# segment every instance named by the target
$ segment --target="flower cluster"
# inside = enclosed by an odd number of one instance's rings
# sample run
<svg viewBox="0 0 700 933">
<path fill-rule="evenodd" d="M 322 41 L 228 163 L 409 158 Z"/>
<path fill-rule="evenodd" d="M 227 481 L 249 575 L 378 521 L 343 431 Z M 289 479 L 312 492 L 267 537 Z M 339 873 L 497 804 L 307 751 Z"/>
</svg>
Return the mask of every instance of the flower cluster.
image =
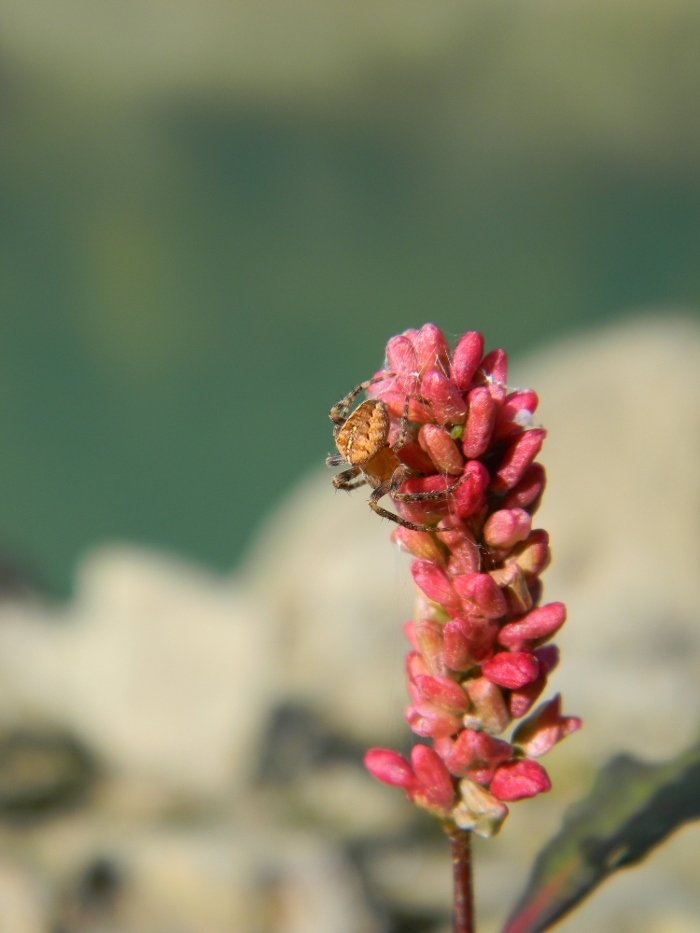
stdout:
<svg viewBox="0 0 700 933">
<path fill-rule="evenodd" d="M 416 558 L 411 569 L 419 591 L 414 619 L 404 627 L 412 649 L 405 660 L 411 703 L 405 714 L 412 731 L 433 744 L 415 744 L 409 760 L 389 749 L 371 749 L 364 758 L 367 768 L 380 781 L 403 788 L 409 798 L 435 815 L 446 825 L 488 836 L 499 829 L 508 812 L 507 804 L 551 789 L 547 773 L 536 759 L 581 725 L 579 718 L 562 716 L 559 695 L 541 705 L 515 729 L 509 741 L 496 737 L 532 710 L 559 658 L 556 646 L 547 643 L 565 622 L 565 605 L 555 602 L 540 606 L 542 589 L 540 575 L 549 562 L 548 534 L 531 526 L 545 485 L 545 469 L 535 461 L 547 432 L 532 424 L 538 396 L 531 390 L 508 391 L 506 353 L 499 349 L 484 355 L 483 337 L 477 332 L 465 333 L 452 352 L 440 330 L 431 323 L 391 339 L 387 346 L 385 367 L 373 380 L 367 394 L 384 402 L 392 418 L 388 443 L 405 468 L 394 504 L 403 520 L 426 531 L 398 525 L 392 539 Z"/>
</svg>

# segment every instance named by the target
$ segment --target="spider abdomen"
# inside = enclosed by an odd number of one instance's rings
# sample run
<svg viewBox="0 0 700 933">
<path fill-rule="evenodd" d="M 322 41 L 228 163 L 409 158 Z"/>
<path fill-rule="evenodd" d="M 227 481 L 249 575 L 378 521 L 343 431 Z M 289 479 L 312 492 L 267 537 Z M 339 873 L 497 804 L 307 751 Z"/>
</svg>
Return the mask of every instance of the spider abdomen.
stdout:
<svg viewBox="0 0 700 933">
<path fill-rule="evenodd" d="M 390 425 L 389 413 L 385 404 L 378 400 L 366 400 L 350 416 L 340 430 L 336 438 L 337 447 L 340 453 L 350 465 L 359 467 L 363 469 L 386 448 Z"/>
</svg>

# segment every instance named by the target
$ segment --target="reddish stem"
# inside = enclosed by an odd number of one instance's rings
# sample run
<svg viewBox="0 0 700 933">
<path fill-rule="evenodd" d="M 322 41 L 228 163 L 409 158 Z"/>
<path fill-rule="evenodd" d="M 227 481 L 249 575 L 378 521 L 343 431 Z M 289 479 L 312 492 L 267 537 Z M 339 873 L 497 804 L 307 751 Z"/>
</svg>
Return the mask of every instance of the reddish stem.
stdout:
<svg viewBox="0 0 700 933">
<path fill-rule="evenodd" d="M 474 933 L 472 878 L 471 857 L 471 832 L 455 830 L 449 834 L 453 865 L 454 887 L 454 933 Z"/>
</svg>

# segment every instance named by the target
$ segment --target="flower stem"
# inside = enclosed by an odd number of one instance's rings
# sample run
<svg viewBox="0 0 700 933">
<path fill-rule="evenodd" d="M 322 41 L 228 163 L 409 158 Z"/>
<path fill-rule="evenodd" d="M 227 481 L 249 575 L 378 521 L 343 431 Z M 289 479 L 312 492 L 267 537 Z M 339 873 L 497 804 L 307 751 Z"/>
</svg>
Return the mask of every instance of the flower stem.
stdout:
<svg viewBox="0 0 700 933">
<path fill-rule="evenodd" d="M 454 889 L 454 933 L 474 933 L 471 855 L 471 832 L 455 830 L 449 833 L 453 865 Z"/>
</svg>

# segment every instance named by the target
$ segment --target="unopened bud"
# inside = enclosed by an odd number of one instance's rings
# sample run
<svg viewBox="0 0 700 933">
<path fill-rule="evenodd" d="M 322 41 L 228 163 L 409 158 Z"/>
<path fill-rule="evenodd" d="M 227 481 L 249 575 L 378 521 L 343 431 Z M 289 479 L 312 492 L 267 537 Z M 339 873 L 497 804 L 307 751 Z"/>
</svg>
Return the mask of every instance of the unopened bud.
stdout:
<svg viewBox="0 0 700 933">
<path fill-rule="evenodd" d="M 481 509 L 485 501 L 486 492 L 490 482 L 490 476 L 485 466 L 478 460 L 469 460 L 465 466 L 459 486 L 455 493 L 456 511 L 458 518 L 465 519 L 471 517 Z"/>
<path fill-rule="evenodd" d="M 498 768 L 490 785 L 490 790 L 497 799 L 510 802 L 535 796 L 551 789 L 551 782 L 544 768 L 537 762 L 527 759 L 522 759 L 504 763 Z"/>
<path fill-rule="evenodd" d="M 401 787 L 408 791 L 413 790 L 418 784 L 410 764 L 397 752 L 388 749 L 374 748 L 367 751 L 364 757 L 364 763 L 366 768 L 375 778 L 388 785 Z"/>
<path fill-rule="evenodd" d="M 546 483 L 546 475 L 544 467 L 538 463 L 532 463 L 526 470 L 517 484 L 508 492 L 503 501 L 503 508 L 526 508 L 532 515 L 536 510 Z"/>
<path fill-rule="evenodd" d="M 444 373 L 449 371 L 450 348 L 441 331 L 433 324 L 426 324 L 417 332 L 405 332 L 405 336 L 409 336 L 415 348 L 419 370 L 422 375 L 429 369 L 436 369 Z"/>
<path fill-rule="evenodd" d="M 475 710 L 467 713 L 463 718 L 463 723 L 466 728 L 483 729 L 489 733 L 497 735 L 507 728 L 511 720 L 501 689 L 485 677 L 480 677 L 463 684 Z"/>
<path fill-rule="evenodd" d="M 539 452 L 546 436 L 546 431 L 542 429 L 531 429 L 517 436 L 506 452 L 494 477 L 491 486 L 494 492 L 505 492 L 515 487 L 522 478 L 525 472 Z"/>
<path fill-rule="evenodd" d="M 429 599 L 455 614 L 459 612 L 461 605 L 460 598 L 444 573 L 437 567 L 424 560 L 413 561 L 411 569 L 415 583 Z"/>
<path fill-rule="evenodd" d="M 403 550 L 416 557 L 434 564 L 443 565 L 445 561 L 445 550 L 430 533 L 415 531 L 402 526 L 397 526 L 391 537 Z"/>
<path fill-rule="evenodd" d="M 499 642 L 503 645 L 510 648 L 519 648 L 525 643 L 551 637 L 564 624 L 566 617 L 566 606 L 560 602 L 554 602 L 533 610 L 519 620 L 506 624 L 501 630 L 498 637 Z"/>
<path fill-rule="evenodd" d="M 485 452 L 490 443 L 497 414 L 497 406 L 487 387 L 476 387 L 469 392 L 468 399 L 468 412 L 463 439 L 463 451 L 467 458 L 477 458 Z"/>
<path fill-rule="evenodd" d="M 429 621 L 424 621 L 415 627 L 415 633 L 420 652 L 427 666 L 429 673 L 439 676 L 447 675 L 447 671 L 443 656 L 443 637 L 439 626 Z"/>
<path fill-rule="evenodd" d="M 461 475 L 464 463 L 461 453 L 449 433 L 442 427 L 432 424 L 424 424 L 419 431 L 418 439 L 421 447 L 429 456 L 432 463 L 440 472 L 456 475 Z"/>
<path fill-rule="evenodd" d="M 385 403 L 390 413 L 398 418 L 403 417 L 406 405 L 406 394 L 401 392 L 391 391 L 383 391 L 377 397 Z M 415 398 L 410 397 L 407 412 L 408 421 L 425 422 L 431 422 L 433 419 L 433 414 L 429 407 Z"/>
<path fill-rule="evenodd" d="M 429 454 L 416 442 L 409 441 L 399 448 L 394 448 L 394 452 L 398 459 L 412 470 L 418 473 L 429 474 L 435 472 L 435 466 Z M 400 426 L 398 426 L 397 433 L 397 439 L 400 432 Z M 389 443 L 393 442 L 390 436 Z"/>
<path fill-rule="evenodd" d="M 425 799 L 427 803 L 442 810 L 448 810 L 454 802 L 455 792 L 451 776 L 437 753 L 426 745 L 418 744 L 411 751 L 411 765 L 416 777 L 420 783 L 420 793 Z"/>
<path fill-rule="evenodd" d="M 418 674 L 414 679 L 417 686 L 424 698 L 448 710 L 458 713 L 464 713 L 469 707 L 469 701 L 461 686 L 449 678 Z"/>
<path fill-rule="evenodd" d="M 539 672 L 539 662 L 533 653 L 520 651 L 521 652 L 500 652 L 482 665 L 482 675 L 495 684 L 508 689 L 516 689 L 536 680 Z"/>
<path fill-rule="evenodd" d="M 516 562 L 509 559 L 504 567 L 490 572 L 490 575 L 502 590 L 507 601 L 509 610 L 513 615 L 521 615 L 532 609 L 533 601 L 525 575 Z"/>
<path fill-rule="evenodd" d="M 406 719 L 413 732 L 422 737 L 430 737 L 439 738 L 455 734 L 461 728 L 461 719 L 452 713 L 432 703 L 426 701 L 409 706 L 405 712 Z"/>
<path fill-rule="evenodd" d="M 477 332 L 467 332 L 458 342 L 453 353 L 450 374 L 450 379 L 457 387 L 461 393 L 465 394 L 469 388 L 472 380 L 482 358 L 484 346 L 483 336 Z"/>
<path fill-rule="evenodd" d="M 577 717 L 565 717 L 561 715 L 561 698 L 558 693 L 553 699 L 539 707 L 532 716 L 520 724 L 513 737 L 513 742 L 523 749 L 527 756 L 531 758 L 536 758 L 545 754 L 558 742 L 581 727 L 581 720 Z"/>
<path fill-rule="evenodd" d="M 511 758 L 514 749 L 509 743 L 494 737 L 485 732 L 481 732 L 466 728 L 457 737 L 445 760 L 445 765 L 452 774 L 459 777 L 468 776 L 478 784 L 488 784 L 497 766 Z"/>
<path fill-rule="evenodd" d="M 538 405 L 538 396 L 533 390 L 522 390 L 509 394 L 506 398 L 499 412 L 494 431 L 494 438 L 499 439 L 515 432 L 532 426 L 532 416 Z"/>
<path fill-rule="evenodd" d="M 418 368 L 417 357 L 412 343 L 406 336 L 400 335 L 391 338 L 387 344 L 386 351 L 386 355 L 389 367 L 394 373 L 406 373 L 411 374 L 416 372 Z"/>
<path fill-rule="evenodd" d="M 467 406 L 459 392 L 452 382 L 441 372 L 436 369 L 431 369 L 424 376 L 422 382 L 422 396 L 430 405 L 438 422 L 442 424 L 459 424 L 465 421 L 467 413 Z"/>
<path fill-rule="evenodd" d="M 545 570 L 550 560 L 549 545 L 549 536 L 546 531 L 538 529 L 530 533 L 525 541 L 511 552 L 509 562 L 514 561 L 528 577 L 537 576 Z"/>
<path fill-rule="evenodd" d="M 453 819 L 460 829 L 472 831 L 483 838 L 490 838 L 498 832 L 509 811 L 507 807 L 487 790 L 472 781 L 468 778 L 464 778 L 459 784 L 461 801 L 452 812 Z"/>
<path fill-rule="evenodd" d="M 526 539 L 530 533 L 532 520 L 530 515 L 522 509 L 502 509 L 491 514 L 485 523 L 483 534 L 485 542 L 490 546 L 496 548 L 511 548 L 517 543 Z"/>
<path fill-rule="evenodd" d="M 459 576 L 453 579 L 454 589 L 462 600 L 467 612 L 487 618 L 494 619 L 501 618 L 507 611 L 507 604 L 502 592 L 491 576 L 487 573 L 473 573 Z"/>
<path fill-rule="evenodd" d="M 558 650 L 555 645 L 548 645 L 538 649 L 534 653 L 539 663 L 540 671 L 536 680 L 512 691 L 509 697 L 509 709 L 513 719 L 519 719 L 529 711 L 546 687 L 548 674 L 556 667 L 559 659 Z"/>
</svg>

